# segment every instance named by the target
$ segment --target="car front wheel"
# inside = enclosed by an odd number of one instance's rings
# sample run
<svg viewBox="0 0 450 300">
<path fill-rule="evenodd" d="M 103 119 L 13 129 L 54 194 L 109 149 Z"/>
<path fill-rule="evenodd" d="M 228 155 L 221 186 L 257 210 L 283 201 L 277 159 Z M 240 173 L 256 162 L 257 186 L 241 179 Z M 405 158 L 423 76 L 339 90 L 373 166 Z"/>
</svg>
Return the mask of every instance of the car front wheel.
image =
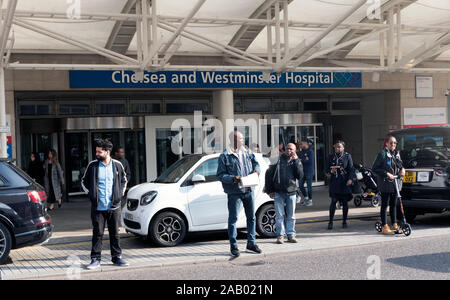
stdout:
<svg viewBox="0 0 450 300">
<path fill-rule="evenodd" d="M 169 247 L 175 246 L 181 243 L 184 239 L 186 235 L 187 229 L 186 224 L 184 220 L 179 214 L 172 212 L 164 212 L 157 215 L 150 224 L 149 233 L 151 240 L 160 246 Z"/>
<path fill-rule="evenodd" d="M 272 202 L 261 207 L 258 211 L 256 217 L 256 230 L 259 235 L 266 238 L 271 238 L 276 237 L 276 215 L 274 205 Z"/>
<path fill-rule="evenodd" d="M 11 236 L 9 231 L 1 222 L 0 224 L 0 265 L 4 264 L 8 258 L 11 248 Z"/>
</svg>

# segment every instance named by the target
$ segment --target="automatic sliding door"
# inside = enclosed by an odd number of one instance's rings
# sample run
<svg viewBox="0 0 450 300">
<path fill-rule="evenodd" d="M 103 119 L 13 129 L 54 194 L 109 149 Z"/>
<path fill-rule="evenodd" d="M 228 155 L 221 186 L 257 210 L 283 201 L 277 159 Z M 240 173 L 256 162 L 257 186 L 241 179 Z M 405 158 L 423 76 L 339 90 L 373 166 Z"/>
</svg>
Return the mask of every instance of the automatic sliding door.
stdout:
<svg viewBox="0 0 450 300">
<path fill-rule="evenodd" d="M 66 150 L 66 172 L 67 192 L 72 194 L 75 193 L 79 193 L 83 192 L 81 185 L 81 179 L 84 174 L 89 161 L 88 138 L 88 132 L 83 132 L 81 133 L 67 133 L 65 138 Z"/>
</svg>

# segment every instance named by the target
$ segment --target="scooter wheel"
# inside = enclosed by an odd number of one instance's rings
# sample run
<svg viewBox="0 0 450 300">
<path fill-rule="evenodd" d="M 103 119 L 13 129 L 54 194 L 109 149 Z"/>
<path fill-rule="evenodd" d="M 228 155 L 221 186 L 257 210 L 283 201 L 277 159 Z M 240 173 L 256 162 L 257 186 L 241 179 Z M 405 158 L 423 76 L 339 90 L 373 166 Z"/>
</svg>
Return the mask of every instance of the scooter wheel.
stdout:
<svg viewBox="0 0 450 300">
<path fill-rule="evenodd" d="M 380 221 L 379 221 L 375 223 L 375 228 L 377 232 L 382 232 L 382 225 Z"/>
<path fill-rule="evenodd" d="M 406 223 L 406 224 L 403 225 L 402 229 L 403 233 L 405 236 L 409 236 L 411 234 L 412 230 L 410 225 Z"/>
</svg>

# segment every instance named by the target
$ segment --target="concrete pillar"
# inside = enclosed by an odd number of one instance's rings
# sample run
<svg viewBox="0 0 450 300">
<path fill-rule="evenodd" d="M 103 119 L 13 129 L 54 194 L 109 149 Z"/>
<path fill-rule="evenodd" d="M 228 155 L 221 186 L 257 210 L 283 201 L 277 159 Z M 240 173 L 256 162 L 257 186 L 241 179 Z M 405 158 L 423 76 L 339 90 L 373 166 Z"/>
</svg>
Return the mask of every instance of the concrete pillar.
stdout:
<svg viewBox="0 0 450 300">
<path fill-rule="evenodd" d="M 5 127 L 6 125 L 6 108 L 5 79 L 5 71 L 3 67 L 0 67 L 0 128 Z M 4 133 L 0 131 L 0 158 L 7 158 L 7 144 L 6 133 Z"/>
<path fill-rule="evenodd" d="M 217 90 L 213 91 L 213 114 L 221 123 L 223 127 L 222 129 L 224 144 L 221 140 L 222 149 L 226 148 L 228 144 L 228 136 L 234 127 L 232 121 L 234 121 L 234 112 L 233 89 L 227 89 L 225 90 Z M 228 121 L 228 128 L 227 128 L 227 119 Z M 216 143 L 219 142 L 216 138 Z"/>
</svg>

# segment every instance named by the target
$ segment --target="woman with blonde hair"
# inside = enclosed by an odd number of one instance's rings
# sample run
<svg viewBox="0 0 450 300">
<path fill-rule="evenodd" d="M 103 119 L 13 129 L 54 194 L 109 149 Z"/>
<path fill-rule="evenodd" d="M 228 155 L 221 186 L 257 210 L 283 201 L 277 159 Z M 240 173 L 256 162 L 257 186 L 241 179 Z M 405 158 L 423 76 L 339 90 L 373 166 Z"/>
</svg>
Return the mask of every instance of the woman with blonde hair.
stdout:
<svg viewBox="0 0 450 300">
<path fill-rule="evenodd" d="M 56 150 L 50 149 L 48 154 L 48 158 L 44 164 L 45 173 L 44 180 L 44 184 L 47 196 L 48 202 L 50 204 L 49 209 L 50 211 L 54 209 L 55 203 L 58 202 L 58 207 L 61 207 L 62 203 L 62 197 L 64 181 L 63 171 L 61 166 L 58 161 L 58 156 Z"/>
</svg>

